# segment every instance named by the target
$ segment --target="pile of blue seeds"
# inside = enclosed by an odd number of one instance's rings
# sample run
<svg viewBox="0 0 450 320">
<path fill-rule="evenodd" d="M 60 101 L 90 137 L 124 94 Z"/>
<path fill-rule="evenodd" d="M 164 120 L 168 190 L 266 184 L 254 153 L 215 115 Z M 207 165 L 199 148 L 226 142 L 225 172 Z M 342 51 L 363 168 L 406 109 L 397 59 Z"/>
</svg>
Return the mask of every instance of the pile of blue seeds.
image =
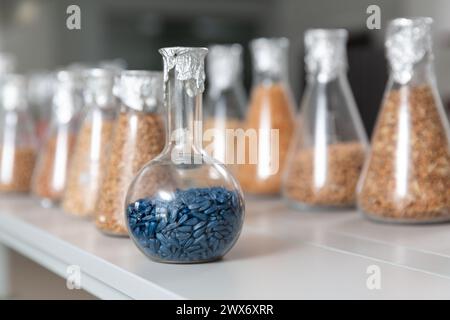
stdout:
<svg viewBox="0 0 450 320">
<path fill-rule="evenodd" d="M 138 200 L 128 205 L 127 210 L 128 226 L 132 236 L 144 252 L 150 256 L 161 260 L 173 262 L 193 262 L 211 260 L 220 257 L 227 252 L 238 236 L 242 227 L 243 209 L 237 192 L 228 190 L 222 187 L 214 187 L 210 188 L 193 188 L 185 190 L 176 190 L 174 198 L 170 201 L 166 201 L 159 198 L 148 198 Z"/>
</svg>

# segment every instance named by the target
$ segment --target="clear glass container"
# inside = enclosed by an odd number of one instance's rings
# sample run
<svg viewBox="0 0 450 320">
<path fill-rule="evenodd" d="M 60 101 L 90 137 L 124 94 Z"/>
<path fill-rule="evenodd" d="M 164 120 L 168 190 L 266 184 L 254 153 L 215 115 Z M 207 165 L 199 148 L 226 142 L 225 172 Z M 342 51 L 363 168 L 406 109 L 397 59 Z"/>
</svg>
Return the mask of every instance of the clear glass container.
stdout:
<svg viewBox="0 0 450 320">
<path fill-rule="evenodd" d="M 126 201 L 126 220 L 130 236 L 139 249 L 152 260 L 170 263 L 199 263 L 220 259 L 232 248 L 241 231 L 244 215 L 244 204 L 241 191 L 237 182 L 224 166 L 209 156 L 202 148 L 202 93 L 204 89 L 204 59 L 207 52 L 206 48 L 195 48 L 175 47 L 159 49 L 164 58 L 165 104 L 168 111 L 168 137 L 165 149 L 160 155 L 149 163 L 138 173 L 129 189 Z"/>
<path fill-rule="evenodd" d="M 390 68 L 390 77 L 372 138 L 371 151 L 366 161 L 363 173 L 358 186 L 358 208 L 368 217 L 375 220 L 394 222 L 413 223 L 438 222 L 450 219 L 450 168 L 449 127 L 437 89 L 433 63 L 431 32 L 432 18 L 400 18 L 392 21 L 388 26 L 386 38 L 386 50 Z"/>
<path fill-rule="evenodd" d="M 46 135 L 45 141 L 41 147 L 32 180 L 32 191 L 35 196 L 41 200 L 42 207 L 50 207 L 59 204 L 62 198 L 65 189 L 70 158 L 72 154 L 79 123 L 79 114 L 83 105 L 82 88 L 83 90 L 81 73 L 62 70 L 56 73 L 55 90 L 52 102 L 52 118 L 48 129 Z"/>
<path fill-rule="evenodd" d="M 77 216 L 90 217 L 94 215 L 99 197 L 100 186 L 106 170 L 112 138 L 112 134 L 118 109 L 117 99 L 113 94 L 113 90 L 115 73 L 109 70 L 103 69 L 93 69 L 86 72 L 83 77 L 85 85 L 84 94 L 84 105 L 81 125 L 76 140 L 70 164 L 66 186 L 62 204 L 63 209 L 67 212 Z"/>
<path fill-rule="evenodd" d="M 101 185 L 96 214 L 96 226 L 105 234 L 116 236 L 127 236 L 124 211 L 126 193 L 131 182 L 138 171 L 149 161 L 155 157 L 162 151 L 165 141 L 165 127 L 163 114 L 163 76 L 161 72 L 141 71 L 123 71 L 118 78 L 115 93 L 121 101 L 120 111 L 115 124 L 109 157 L 106 167 L 106 174 Z"/>
<path fill-rule="evenodd" d="M 353 207 L 356 202 L 356 187 L 363 165 L 368 142 L 346 75 L 347 67 L 346 47 L 347 31 L 343 29 L 310 29 L 305 34 L 307 84 L 300 107 L 300 113 L 297 125 L 296 136 L 291 146 L 288 164 L 284 177 L 283 196 L 289 203 L 298 208 L 332 208 Z"/>
<path fill-rule="evenodd" d="M 34 168 L 37 149 L 37 145 L 35 137 L 33 120 L 29 114 L 28 106 L 26 96 L 26 80 L 23 76 L 14 74 L 9 74 L 1 76 L 0 83 L 0 192 L 28 192 L 30 188 L 32 173 Z"/>
<path fill-rule="evenodd" d="M 235 172 L 237 144 L 237 140 L 234 129 L 235 130 L 244 128 L 245 109 L 247 102 L 244 87 L 242 81 L 242 47 L 238 44 L 231 45 L 215 45 L 210 47 L 207 59 L 208 91 L 204 116 L 204 147 L 207 152 L 218 161 L 227 165 L 227 168 Z"/>
<path fill-rule="evenodd" d="M 253 59 L 254 79 L 246 121 L 246 134 L 249 138 L 245 146 L 245 160 L 238 160 L 238 177 L 243 189 L 247 193 L 259 195 L 276 195 L 281 192 L 282 174 L 285 167 L 288 154 L 289 145 L 294 135 L 295 122 L 294 103 L 288 81 L 287 69 L 289 41 L 284 38 L 271 39 L 261 38 L 251 41 L 251 50 Z"/>
</svg>

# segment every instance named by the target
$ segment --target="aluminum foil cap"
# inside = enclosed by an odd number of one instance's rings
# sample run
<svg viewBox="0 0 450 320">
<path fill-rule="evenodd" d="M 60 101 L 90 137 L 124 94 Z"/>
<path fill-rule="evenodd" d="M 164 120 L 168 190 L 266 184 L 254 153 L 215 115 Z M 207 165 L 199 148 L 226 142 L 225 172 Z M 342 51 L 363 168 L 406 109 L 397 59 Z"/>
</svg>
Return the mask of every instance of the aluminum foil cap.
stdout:
<svg viewBox="0 0 450 320">
<path fill-rule="evenodd" d="M 123 71 L 117 78 L 114 92 L 124 105 L 138 111 L 149 112 L 158 112 L 163 100 L 163 76 L 162 72 L 156 71 L 132 70 Z"/>
<path fill-rule="evenodd" d="M 239 81 L 242 73 L 242 46 L 238 44 L 234 44 L 230 45 L 216 45 L 210 46 L 207 61 L 207 71 L 209 82 L 211 86 L 221 90 L 231 87 L 235 83 Z"/>
<path fill-rule="evenodd" d="M 193 97 L 203 93 L 204 89 L 205 75 L 204 66 L 204 62 L 208 49 L 204 48 L 188 47 L 170 47 L 166 48 L 161 48 L 159 51 L 164 60 L 164 82 L 169 81 L 169 71 L 175 68 L 175 76 L 177 80 L 185 81 L 185 89 L 188 96 Z"/>
<path fill-rule="evenodd" d="M 428 17 L 419 17 L 415 18 L 400 18 L 392 20 L 387 29 L 386 41 L 385 46 L 392 74 L 395 80 L 403 84 L 407 83 L 412 78 L 414 66 L 421 62 L 433 59 L 431 33 L 431 27 L 433 20 Z"/>
<path fill-rule="evenodd" d="M 84 94 L 85 100 L 88 105 L 95 105 L 101 108 L 106 108 L 114 106 L 114 94 L 113 96 L 114 82 L 116 73 L 112 70 L 97 68 L 84 72 L 85 87 Z"/>
<path fill-rule="evenodd" d="M 306 52 L 305 59 L 306 68 L 309 74 L 314 74 L 318 76 L 319 80 L 328 81 L 337 77 L 339 73 L 347 68 L 346 42 L 348 37 L 348 32 L 344 29 L 311 29 L 306 31 L 304 40 Z"/>
<path fill-rule="evenodd" d="M 21 110 L 25 110 L 27 107 L 27 81 L 25 77 L 21 75 L 15 74 L 6 74 L 1 78 L 0 83 L 0 104 L 1 108 L 7 111 Z"/>
<path fill-rule="evenodd" d="M 82 74 L 78 71 L 61 70 L 56 73 L 55 90 L 53 98 L 53 113 L 59 123 L 67 123 L 71 121 L 75 114 L 81 110 L 83 103 L 82 91 L 83 89 L 83 81 Z"/>
<path fill-rule="evenodd" d="M 261 74 L 271 77 L 283 78 L 287 77 L 287 65 L 289 44 L 289 40 L 286 38 L 257 38 L 259 39 L 252 40 L 250 44 L 253 60 L 253 64 L 255 72 Z"/>
</svg>

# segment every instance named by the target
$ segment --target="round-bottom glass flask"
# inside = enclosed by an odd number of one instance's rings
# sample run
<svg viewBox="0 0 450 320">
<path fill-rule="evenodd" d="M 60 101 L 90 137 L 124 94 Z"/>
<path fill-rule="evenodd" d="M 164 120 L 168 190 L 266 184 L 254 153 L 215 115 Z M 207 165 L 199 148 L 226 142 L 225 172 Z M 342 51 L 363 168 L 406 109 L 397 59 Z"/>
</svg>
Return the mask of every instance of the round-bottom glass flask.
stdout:
<svg viewBox="0 0 450 320">
<path fill-rule="evenodd" d="M 131 185 L 126 200 L 126 223 L 131 238 L 143 253 L 155 261 L 171 263 L 199 263 L 220 259 L 233 247 L 241 232 L 244 216 L 244 203 L 241 188 L 224 166 L 209 157 L 202 147 L 201 105 L 204 80 L 203 61 L 208 49 L 200 48 L 164 48 L 159 51 L 164 56 L 165 76 L 165 104 L 168 110 L 168 132 L 166 146 L 161 154 L 146 165 L 137 175 Z"/>
</svg>

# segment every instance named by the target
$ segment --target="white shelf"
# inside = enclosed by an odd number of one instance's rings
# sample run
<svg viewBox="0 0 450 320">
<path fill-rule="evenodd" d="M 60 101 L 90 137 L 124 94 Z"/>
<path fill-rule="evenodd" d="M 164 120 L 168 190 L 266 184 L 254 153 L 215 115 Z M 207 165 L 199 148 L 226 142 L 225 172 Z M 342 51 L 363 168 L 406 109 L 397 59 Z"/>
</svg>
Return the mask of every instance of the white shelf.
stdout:
<svg viewBox="0 0 450 320">
<path fill-rule="evenodd" d="M 67 267 L 71 265 L 81 266 L 82 274 L 81 282 L 84 289 L 100 298 L 119 299 L 175 299 L 179 298 L 206 299 L 265 299 L 360 298 L 381 299 L 397 298 L 416 299 L 425 298 L 450 299 L 450 225 L 403 226 L 378 224 L 363 219 L 355 212 L 311 213 L 300 213 L 286 208 L 283 202 L 276 200 L 247 200 L 247 214 L 243 233 L 234 249 L 220 262 L 192 265 L 175 265 L 155 263 L 144 257 L 129 239 L 106 237 L 96 230 L 92 222 L 78 219 L 67 215 L 58 209 L 42 209 L 32 199 L 25 197 L 0 198 L 0 243 L 26 256 L 61 276 L 66 277 Z M 365 283 L 369 276 L 366 271 L 369 265 L 378 265 L 381 271 L 381 290 L 369 290 Z"/>
</svg>

